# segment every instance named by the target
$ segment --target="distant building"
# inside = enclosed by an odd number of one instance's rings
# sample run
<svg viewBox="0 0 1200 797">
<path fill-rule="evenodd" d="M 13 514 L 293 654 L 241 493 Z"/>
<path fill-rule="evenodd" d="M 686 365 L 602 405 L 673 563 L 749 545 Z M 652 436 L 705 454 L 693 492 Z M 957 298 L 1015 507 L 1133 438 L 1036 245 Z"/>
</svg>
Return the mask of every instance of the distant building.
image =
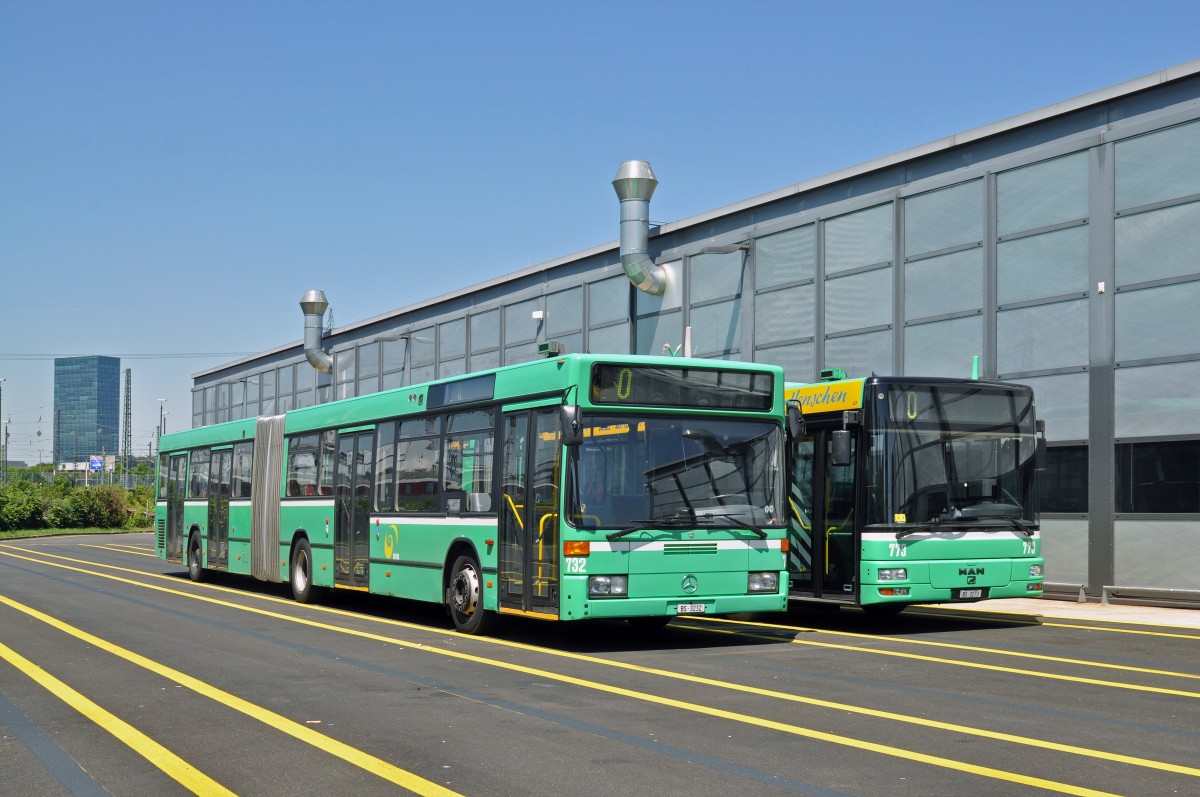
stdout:
<svg viewBox="0 0 1200 797">
<path fill-rule="evenodd" d="M 120 395 L 120 358 L 101 356 L 55 358 L 54 365 L 54 447 L 56 464 L 85 461 L 90 456 L 119 453 Z"/>
<path fill-rule="evenodd" d="M 559 340 L 568 351 L 657 354 L 688 341 L 695 356 L 779 364 L 792 381 L 814 381 L 822 368 L 838 367 L 857 377 L 873 373 L 967 377 L 977 359 L 981 377 L 1031 385 L 1050 445 L 1042 479 L 1042 541 L 1049 591 L 1098 593 L 1107 585 L 1200 593 L 1200 207 L 1200 59 L 1137 79 L 650 229 L 645 256 L 667 276 L 661 296 L 638 290 L 615 241 L 508 274 L 474 285 L 456 285 L 450 269 L 412 283 L 331 268 L 325 284 L 296 284 L 286 290 L 325 289 L 334 303 L 346 279 L 372 279 L 402 300 L 414 290 L 440 295 L 327 332 L 320 343 L 332 358 L 332 373 L 314 372 L 299 340 L 194 375 L 192 426 L 285 412 L 290 409 L 534 359 L 540 342 Z M 279 337 L 293 339 L 301 330 L 299 316 Z M 546 196 L 579 189 L 540 185 Z M 618 233 L 618 203 L 612 198 L 613 235 Z M 875 131 L 886 147 L 887 119 Z M 465 218 L 462 235 L 477 234 Z"/>
</svg>

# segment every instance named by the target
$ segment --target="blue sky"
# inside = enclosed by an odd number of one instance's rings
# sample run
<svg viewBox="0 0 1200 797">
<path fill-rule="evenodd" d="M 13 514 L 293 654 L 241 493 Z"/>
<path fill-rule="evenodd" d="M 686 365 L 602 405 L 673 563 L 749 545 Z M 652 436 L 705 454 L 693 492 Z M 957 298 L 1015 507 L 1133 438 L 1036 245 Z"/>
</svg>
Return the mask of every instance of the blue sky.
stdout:
<svg viewBox="0 0 1200 797">
<path fill-rule="evenodd" d="M 656 221 L 676 220 L 1183 63 L 1200 56 L 1200 1 L 810 2 L 804 0 L 551 2 L 194 0 L 0 0 L 0 375 L 13 459 L 50 458 L 54 355 L 109 354 L 133 370 L 134 451 L 145 451 L 158 422 L 159 398 L 166 398 L 168 430 L 190 427 L 192 373 L 302 337 L 299 297 L 309 287 L 326 291 L 339 326 L 616 239 L 619 208 L 609 182 L 623 159 L 649 159 L 661 183 L 651 210 Z"/>
</svg>

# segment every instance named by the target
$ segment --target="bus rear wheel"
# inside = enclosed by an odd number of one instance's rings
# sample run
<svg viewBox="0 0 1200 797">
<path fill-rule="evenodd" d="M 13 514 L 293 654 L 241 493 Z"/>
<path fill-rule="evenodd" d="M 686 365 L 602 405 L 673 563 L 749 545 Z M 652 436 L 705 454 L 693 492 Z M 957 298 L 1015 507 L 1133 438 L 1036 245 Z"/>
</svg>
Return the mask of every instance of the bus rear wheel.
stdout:
<svg viewBox="0 0 1200 797">
<path fill-rule="evenodd" d="M 446 592 L 446 603 L 457 631 L 467 634 L 481 634 L 491 627 L 493 618 L 483 607 L 482 583 L 481 570 L 478 562 L 473 555 L 461 555 L 455 561 L 451 570 L 449 582 Z"/>
<path fill-rule="evenodd" d="M 307 539 L 301 538 L 293 548 L 290 571 L 290 581 L 294 599 L 298 602 L 304 604 L 313 603 L 318 596 L 318 588 L 313 585 L 312 576 L 312 559 L 311 548 Z"/>
</svg>

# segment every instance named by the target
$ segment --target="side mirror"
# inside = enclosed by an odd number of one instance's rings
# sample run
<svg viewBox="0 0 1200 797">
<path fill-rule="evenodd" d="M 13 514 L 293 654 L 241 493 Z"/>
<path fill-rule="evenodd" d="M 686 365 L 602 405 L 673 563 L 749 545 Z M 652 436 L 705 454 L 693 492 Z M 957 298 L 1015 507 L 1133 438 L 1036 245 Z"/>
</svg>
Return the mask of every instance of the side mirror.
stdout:
<svg viewBox="0 0 1200 797">
<path fill-rule="evenodd" d="M 834 466 L 846 466 L 851 464 L 851 433 L 847 430 L 836 430 L 832 432 L 832 439 L 831 464 Z"/>
<path fill-rule="evenodd" d="M 1035 470 L 1045 470 L 1047 465 L 1047 443 L 1045 437 L 1045 421 L 1040 419 L 1035 421 L 1035 428 L 1037 435 L 1035 454 Z"/>
<path fill-rule="evenodd" d="M 798 440 L 804 437 L 806 433 L 806 425 L 800 408 L 794 404 L 789 404 L 786 408 L 786 427 L 789 440 L 794 441 Z"/>
<path fill-rule="evenodd" d="M 583 437 L 579 407 L 575 405 L 563 405 L 559 407 L 563 445 L 570 447 L 576 447 L 582 443 Z"/>
</svg>

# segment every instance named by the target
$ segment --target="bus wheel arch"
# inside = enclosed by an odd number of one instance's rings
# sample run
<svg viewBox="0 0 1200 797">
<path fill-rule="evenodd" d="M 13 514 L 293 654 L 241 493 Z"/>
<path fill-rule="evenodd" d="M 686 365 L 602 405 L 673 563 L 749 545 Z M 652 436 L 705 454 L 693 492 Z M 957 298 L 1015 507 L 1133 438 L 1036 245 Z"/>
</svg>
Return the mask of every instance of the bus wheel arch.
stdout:
<svg viewBox="0 0 1200 797">
<path fill-rule="evenodd" d="M 203 564 L 203 553 L 200 530 L 196 525 L 189 530 L 186 561 L 189 579 L 194 582 L 202 582 L 205 576 Z"/>
<path fill-rule="evenodd" d="M 457 630 L 467 634 L 481 634 L 490 628 L 494 619 L 493 613 L 484 609 L 484 580 L 479 558 L 473 546 L 461 542 L 452 546 L 447 558 L 448 568 L 445 572 L 444 583 L 445 604 Z"/>
<path fill-rule="evenodd" d="M 298 603 L 307 604 L 315 602 L 320 596 L 321 590 L 313 584 L 313 561 L 311 547 L 306 533 L 301 530 L 294 535 L 289 556 L 289 580 L 294 598 Z"/>
</svg>

